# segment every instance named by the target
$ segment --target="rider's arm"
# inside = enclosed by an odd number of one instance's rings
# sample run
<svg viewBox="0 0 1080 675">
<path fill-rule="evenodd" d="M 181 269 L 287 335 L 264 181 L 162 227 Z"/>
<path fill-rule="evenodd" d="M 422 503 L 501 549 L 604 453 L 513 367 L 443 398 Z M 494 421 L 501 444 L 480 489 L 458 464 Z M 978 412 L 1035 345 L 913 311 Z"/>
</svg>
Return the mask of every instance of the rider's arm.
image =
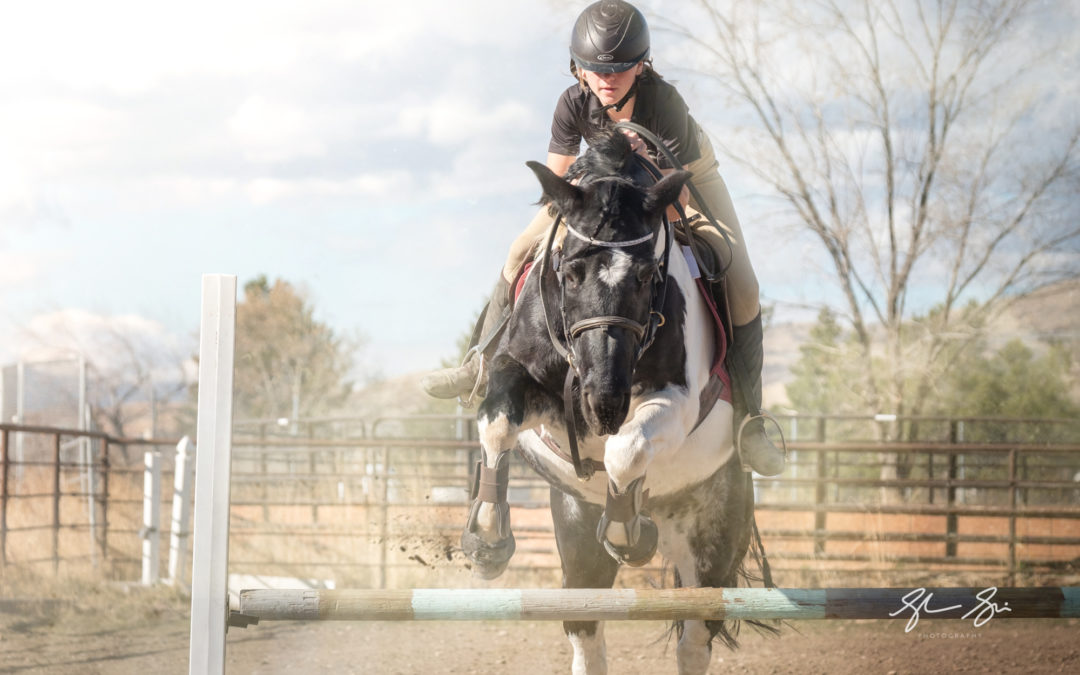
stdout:
<svg viewBox="0 0 1080 675">
<path fill-rule="evenodd" d="M 623 133 L 628 137 L 635 152 L 652 161 L 647 151 L 647 146 L 637 133 L 624 129 Z M 688 206 L 689 196 L 689 189 L 684 185 L 679 196 L 679 202 L 684 209 Z M 667 215 L 668 219 L 673 221 L 679 218 L 678 212 L 674 206 L 669 206 L 667 210 Z M 658 170 L 665 176 L 670 174 L 675 170 L 671 168 Z"/>
<path fill-rule="evenodd" d="M 571 164 L 575 161 L 576 157 L 569 155 L 560 154 L 552 152 L 548 152 L 546 165 L 558 176 L 564 176 Z"/>
</svg>

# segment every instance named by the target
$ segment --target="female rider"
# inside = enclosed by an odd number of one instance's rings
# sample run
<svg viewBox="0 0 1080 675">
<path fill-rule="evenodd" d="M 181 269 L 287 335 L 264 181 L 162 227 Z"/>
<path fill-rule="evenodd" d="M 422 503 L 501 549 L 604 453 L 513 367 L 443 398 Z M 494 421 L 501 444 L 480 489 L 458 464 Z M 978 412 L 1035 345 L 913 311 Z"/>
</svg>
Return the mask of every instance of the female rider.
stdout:
<svg viewBox="0 0 1080 675">
<path fill-rule="evenodd" d="M 726 265 L 729 309 L 734 327 L 727 362 L 735 383 L 734 401 L 736 425 L 748 416 L 739 446 L 742 460 L 761 475 L 777 475 L 784 467 L 784 454 L 767 439 L 760 414 L 763 349 L 758 283 L 749 259 L 739 223 L 708 138 L 688 112 L 688 108 L 674 86 L 664 81 L 651 67 L 649 30 L 643 14 L 624 0 L 602 0 L 587 7 L 576 20 L 571 39 L 571 71 L 579 81 L 564 91 L 556 106 L 546 165 L 558 175 L 564 175 L 577 156 L 581 142 L 623 120 L 640 124 L 660 138 L 692 176 L 692 181 L 710 211 L 726 231 L 726 238 L 704 218 L 691 222 L 692 229 L 712 247 L 717 261 Z M 514 243 L 486 311 L 479 344 L 493 348 L 510 304 L 511 282 L 552 225 L 553 217 L 545 206 Z M 421 386 L 432 396 L 444 398 L 466 395 L 478 384 L 484 348 L 473 351 L 462 366 L 438 371 L 425 376 Z M 652 158 L 664 173 L 673 170 L 662 153 Z M 628 134 L 635 150 L 645 153 L 645 143 L 634 134 Z M 703 206 L 690 199 L 690 205 L 700 213 Z"/>
</svg>

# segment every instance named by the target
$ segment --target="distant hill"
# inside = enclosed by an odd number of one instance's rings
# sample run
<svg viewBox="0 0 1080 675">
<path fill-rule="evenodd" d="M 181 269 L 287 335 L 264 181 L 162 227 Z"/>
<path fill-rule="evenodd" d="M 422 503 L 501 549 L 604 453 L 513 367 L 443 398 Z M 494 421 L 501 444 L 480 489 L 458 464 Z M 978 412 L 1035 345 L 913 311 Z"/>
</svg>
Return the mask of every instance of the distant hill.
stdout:
<svg viewBox="0 0 1080 675">
<path fill-rule="evenodd" d="M 1030 294 L 1015 298 L 989 328 L 989 346 L 996 350 L 1013 339 L 1019 339 L 1033 347 L 1050 340 L 1058 340 L 1072 345 L 1074 379 L 1080 387 L 1080 280 L 1073 280 L 1052 285 Z M 787 406 L 786 386 L 792 379 L 791 368 L 800 358 L 799 346 L 808 339 L 813 323 L 784 323 L 769 326 L 765 335 L 766 360 L 763 397 L 766 407 Z"/>
</svg>

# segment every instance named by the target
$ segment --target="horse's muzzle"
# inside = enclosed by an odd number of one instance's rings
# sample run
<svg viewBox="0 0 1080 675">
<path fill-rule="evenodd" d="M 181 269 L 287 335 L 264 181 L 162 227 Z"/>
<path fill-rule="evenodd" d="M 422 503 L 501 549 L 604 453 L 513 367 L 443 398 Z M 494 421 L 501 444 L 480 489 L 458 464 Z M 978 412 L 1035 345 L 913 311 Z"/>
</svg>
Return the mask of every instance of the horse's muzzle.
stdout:
<svg viewBox="0 0 1080 675">
<path fill-rule="evenodd" d="M 598 394 L 586 388 L 583 395 L 583 411 L 587 422 L 597 435 L 609 435 L 617 433 L 628 415 L 631 396 L 629 391 L 622 393 L 608 393 Z"/>
</svg>

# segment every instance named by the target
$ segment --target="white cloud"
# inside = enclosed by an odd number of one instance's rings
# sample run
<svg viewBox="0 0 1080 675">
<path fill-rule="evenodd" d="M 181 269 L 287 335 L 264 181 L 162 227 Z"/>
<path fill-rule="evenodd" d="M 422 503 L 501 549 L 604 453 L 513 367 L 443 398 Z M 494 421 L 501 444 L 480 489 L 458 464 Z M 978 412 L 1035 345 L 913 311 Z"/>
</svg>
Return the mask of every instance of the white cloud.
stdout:
<svg viewBox="0 0 1080 675">
<path fill-rule="evenodd" d="M 364 174 L 348 177 L 340 180 L 316 179 L 287 180 L 272 178 L 260 178 L 245 183 L 242 189 L 247 198 L 254 204 L 265 204 L 284 200 L 317 197 L 363 197 L 386 198 L 411 192 L 412 180 L 410 172 L 401 171 L 387 171 L 382 173 Z"/>
<path fill-rule="evenodd" d="M 246 99 L 228 120 L 229 129 L 239 143 L 254 159 L 272 161 L 298 155 L 319 155 L 325 152 L 326 146 L 319 137 L 318 126 L 301 105 L 295 103 L 269 100 L 259 96 L 253 96 Z"/>
<path fill-rule="evenodd" d="M 0 83 L 50 81 L 79 89 L 100 88 L 126 95 L 144 92 L 158 84 L 162 78 L 204 72 L 243 74 L 268 70 L 295 60 L 296 45 L 288 19 L 296 3 L 246 0 L 221 3 L 201 0 L 175 4 L 142 2 L 138 0 L 105 0 L 93 3 L 44 0 L 5 7 L 5 20 L 0 26 L 0 60 L 8 64 L 19 63 L 20 68 L 4 69 Z"/>
<path fill-rule="evenodd" d="M 506 101 L 491 109 L 485 107 L 475 100 L 448 96 L 402 109 L 398 117 L 397 129 L 404 134 L 422 136 L 434 144 L 442 146 L 454 146 L 477 140 L 498 138 L 516 129 L 525 128 L 536 123 L 536 113 L 525 103 L 518 101 Z"/>
</svg>

